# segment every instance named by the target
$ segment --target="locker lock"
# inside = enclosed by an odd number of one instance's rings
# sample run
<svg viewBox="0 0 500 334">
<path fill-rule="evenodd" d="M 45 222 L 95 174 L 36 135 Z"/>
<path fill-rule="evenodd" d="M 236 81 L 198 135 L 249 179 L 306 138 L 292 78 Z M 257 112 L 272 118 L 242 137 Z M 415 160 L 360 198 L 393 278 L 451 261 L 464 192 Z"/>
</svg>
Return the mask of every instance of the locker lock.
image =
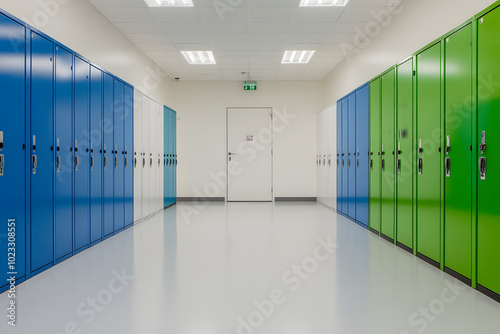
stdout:
<svg viewBox="0 0 500 334">
<path fill-rule="evenodd" d="M 480 179 L 482 180 L 486 180 L 486 158 L 484 157 L 480 157 L 479 159 L 479 163 Z"/>
<path fill-rule="evenodd" d="M 4 146 L 3 133 L 3 131 L 0 131 L 0 150 L 2 150 Z"/>
</svg>

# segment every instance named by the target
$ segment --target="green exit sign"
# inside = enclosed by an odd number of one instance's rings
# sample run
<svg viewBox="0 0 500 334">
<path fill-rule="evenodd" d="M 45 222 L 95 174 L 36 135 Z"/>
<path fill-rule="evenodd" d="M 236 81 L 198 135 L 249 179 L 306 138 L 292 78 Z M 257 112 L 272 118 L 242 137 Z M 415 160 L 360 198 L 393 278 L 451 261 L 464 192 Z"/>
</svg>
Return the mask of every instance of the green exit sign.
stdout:
<svg viewBox="0 0 500 334">
<path fill-rule="evenodd" d="M 257 90 L 257 83 L 244 83 L 244 90 L 253 90 L 253 91 Z"/>
</svg>

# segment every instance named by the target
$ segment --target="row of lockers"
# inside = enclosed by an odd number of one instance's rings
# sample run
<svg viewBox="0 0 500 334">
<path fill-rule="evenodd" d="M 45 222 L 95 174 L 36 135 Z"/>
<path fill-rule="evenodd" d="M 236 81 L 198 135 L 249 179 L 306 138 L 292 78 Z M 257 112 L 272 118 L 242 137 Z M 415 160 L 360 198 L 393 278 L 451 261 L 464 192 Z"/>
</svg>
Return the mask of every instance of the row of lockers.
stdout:
<svg viewBox="0 0 500 334">
<path fill-rule="evenodd" d="M 317 155 L 316 159 L 317 173 L 317 198 L 319 202 L 328 207 L 334 209 L 337 207 L 337 168 L 335 161 L 337 146 L 337 106 L 333 105 L 318 114 L 317 119 Z"/>
<path fill-rule="evenodd" d="M 500 301 L 500 230 L 498 205 L 494 199 L 500 185 L 497 153 L 499 140 L 498 136 L 500 97 L 499 81 L 500 67 L 497 60 L 500 41 L 498 34 L 500 27 L 500 9 L 493 6 L 384 73 L 370 82 L 370 221 L 370 229 L 439 268 L 494 298 Z"/>
</svg>

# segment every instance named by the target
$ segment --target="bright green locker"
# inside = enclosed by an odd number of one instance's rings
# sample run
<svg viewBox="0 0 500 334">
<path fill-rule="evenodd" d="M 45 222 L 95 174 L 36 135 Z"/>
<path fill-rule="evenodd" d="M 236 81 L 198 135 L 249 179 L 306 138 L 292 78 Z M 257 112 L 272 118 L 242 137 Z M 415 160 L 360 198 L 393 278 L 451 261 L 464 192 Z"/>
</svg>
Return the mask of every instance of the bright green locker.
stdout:
<svg viewBox="0 0 500 334">
<path fill-rule="evenodd" d="M 498 8 L 478 20 L 478 70 L 477 74 L 478 82 L 478 142 L 481 146 L 478 153 L 480 159 L 479 163 L 477 203 L 478 207 L 477 233 L 477 267 L 478 289 L 492 296 L 485 288 L 495 293 L 494 298 L 499 298 L 500 290 L 500 212 L 498 200 L 498 193 L 500 189 L 500 88 L 500 65 L 498 61 L 500 53 L 500 9 Z"/>
<path fill-rule="evenodd" d="M 397 192 L 396 195 L 396 224 L 397 244 L 409 250 L 413 249 L 413 148 L 413 59 L 411 58 L 398 66 L 397 71 L 397 120 L 396 177 Z"/>
<path fill-rule="evenodd" d="M 381 160 L 381 173 L 382 177 L 381 184 L 381 232 L 384 237 L 393 240 L 395 235 L 394 231 L 395 229 L 395 69 L 393 69 L 382 77 L 382 124 L 381 129 L 382 135 Z"/>
<path fill-rule="evenodd" d="M 417 145 L 418 149 L 417 166 L 417 196 L 416 200 L 417 226 L 417 255 L 437 266 L 441 261 L 441 166 L 441 153 L 440 147 L 442 140 L 441 109 L 441 41 L 417 55 L 416 81 L 417 117 Z"/>
<path fill-rule="evenodd" d="M 446 39 L 445 44 L 445 166 L 445 180 L 444 245 L 445 249 L 444 256 L 445 270 L 454 276 L 457 272 L 469 285 L 472 277 L 472 155 L 471 147 L 472 143 L 472 99 L 468 98 L 472 93 L 472 25 L 470 24 Z"/>
<path fill-rule="evenodd" d="M 379 233 L 380 231 L 380 212 L 381 180 L 380 156 L 381 150 L 381 79 L 379 78 L 370 83 L 369 91 L 370 107 L 370 122 L 369 126 L 370 138 L 369 177 L 369 226 L 372 231 Z"/>
</svg>

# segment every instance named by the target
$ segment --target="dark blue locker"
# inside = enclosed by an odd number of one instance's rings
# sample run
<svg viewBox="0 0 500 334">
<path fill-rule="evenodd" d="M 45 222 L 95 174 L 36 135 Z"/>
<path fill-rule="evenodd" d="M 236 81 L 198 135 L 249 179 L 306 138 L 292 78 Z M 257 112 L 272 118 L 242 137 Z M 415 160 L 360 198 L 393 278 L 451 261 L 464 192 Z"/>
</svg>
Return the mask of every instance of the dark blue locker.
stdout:
<svg viewBox="0 0 500 334">
<path fill-rule="evenodd" d="M 90 243 L 90 153 L 89 120 L 90 87 L 89 83 L 90 65 L 79 57 L 75 57 L 74 71 L 75 75 L 74 80 L 74 147 L 75 159 L 74 182 L 74 251 L 77 252 L 89 247 Z"/>
<path fill-rule="evenodd" d="M 342 172 L 342 190 L 341 194 L 342 202 L 342 214 L 347 215 L 348 213 L 348 196 L 349 184 L 348 173 L 349 169 L 348 162 L 349 164 L 348 147 L 348 99 L 344 98 L 342 102 L 342 153 L 344 161 L 344 164 Z"/>
<path fill-rule="evenodd" d="M 55 200 L 55 261 L 59 262 L 71 256 L 73 251 L 73 183 L 73 170 L 75 166 L 74 160 L 72 126 L 73 103 L 72 99 L 73 89 L 73 55 L 61 47 L 56 45 L 55 58 L 55 117 L 56 157 Z"/>
<path fill-rule="evenodd" d="M 114 99 L 113 94 L 114 82 L 114 78 L 104 72 L 103 77 L 103 114 L 102 131 L 104 140 L 103 143 L 103 237 L 105 238 L 110 236 L 114 231 L 114 210 L 113 203 L 114 181 L 114 164 L 113 160 L 114 154 L 114 130 L 113 121 Z"/>
<path fill-rule="evenodd" d="M 102 80 L 103 76 L 101 70 L 91 66 L 90 92 L 91 96 L 90 107 L 90 129 L 89 133 L 91 144 L 91 157 L 90 172 L 91 188 L 90 192 L 91 200 L 91 210 L 90 241 L 92 245 L 102 240 L 102 191 L 103 187 L 102 168 L 102 161 L 103 139 L 102 125 L 103 97 L 102 91 L 103 87 Z"/>
<path fill-rule="evenodd" d="M 0 214 L 0 259 L 0 293 L 8 288 L 8 272 L 16 272 L 16 282 L 24 281 L 26 273 L 26 223 L 25 176 L 26 156 L 22 146 L 26 143 L 25 132 L 26 125 L 25 92 L 26 32 L 25 28 L 6 17 L 0 14 L 0 64 L 4 64 L 0 73 L 0 88 L 2 104 L 0 111 L 0 201 L 2 207 Z M 8 261 L 11 255 L 15 255 L 15 262 L 11 266 Z M 15 242 L 15 252 L 9 252 L 9 248 L 13 246 L 11 242 Z"/>
<path fill-rule="evenodd" d="M 173 173 L 173 179 L 172 200 L 172 204 L 175 204 L 177 201 L 177 147 L 176 143 L 177 133 L 176 123 L 177 119 L 176 111 L 173 111 L 172 131 L 173 135 L 172 141 L 174 158 Z"/>
<path fill-rule="evenodd" d="M 114 232 L 117 233 L 121 231 L 124 227 L 124 161 L 125 163 L 124 154 L 124 115 L 125 111 L 124 104 L 124 84 L 121 82 L 115 79 L 114 88 L 114 110 L 113 115 L 114 123 Z"/>
<path fill-rule="evenodd" d="M 356 220 L 361 224 L 368 227 L 368 208 L 369 186 L 369 159 L 368 155 L 369 149 L 369 86 L 367 85 L 356 91 Z"/>
<path fill-rule="evenodd" d="M 125 84 L 125 105 L 124 103 L 125 111 L 124 117 L 125 127 L 125 199 L 125 226 L 128 227 L 132 226 L 134 222 L 134 205 L 133 201 L 134 189 L 134 177 L 133 154 L 134 150 L 133 123 L 134 118 L 133 115 L 133 108 L 134 104 L 133 97 L 133 88 Z"/>
<path fill-rule="evenodd" d="M 170 114 L 170 110 L 165 105 L 164 110 L 164 166 L 164 207 L 169 207 L 169 188 L 170 184 L 169 175 L 169 158 L 170 160 L 169 153 L 169 139 L 170 131 L 169 126 Z"/>
<path fill-rule="evenodd" d="M 30 172 L 31 176 L 30 241 L 30 273 L 34 275 L 46 269 L 52 265 L 54 260 L 54 151 L 54 127 L 53 123 L 54 95 L 54 77 L 53 73 L 54 59 L 54 44 L 36 33 L 31 33 L 31 44 L 31 104 L 31 141 L 29 147 L 31 154 Z M 36 160 L 36 168 L 32 165 Z"/>
<path fill-rule="evenodd" d="M 342 111 L 342 102 L 339 100 L 337 103 L 336 113 L 337 121 L 336 126 L 337 130 L 336 134 L 337 140 L 336 144 L 337 146 L 337 181 L 336 185 L 337 191 L 337 211 L 341 212 L 342 205 L 341 201 L 342 179 L 342 164 L 343 166 L 342 159 L 343 161 L 342 154 L 342 114 L 341 109 Z"/>
<path fill-rule="evenodd" d="M 169 205 L 172 205 L 174 200 L 173 198 L 174 194 L 174 170 L 175 166 L 174 153 L 173 143 L 174 129 L 173 131 L 174 125 L 174 113 L 172 109 L 170 109 L 169 122 L 169 150 L 170 154 L 169 175 Z"/>
<path fill-rule="evenodd" d="M 348 170 L 348 188 L 347 199 L 348 203 L 347 216 L 355 220 L 356 220 L 356 152 L 356 94 L 352 93 L 348 98 L 348 128 L 347 126 L 348 134 L 348 162 L 347 166 Z"/>
</svg>

